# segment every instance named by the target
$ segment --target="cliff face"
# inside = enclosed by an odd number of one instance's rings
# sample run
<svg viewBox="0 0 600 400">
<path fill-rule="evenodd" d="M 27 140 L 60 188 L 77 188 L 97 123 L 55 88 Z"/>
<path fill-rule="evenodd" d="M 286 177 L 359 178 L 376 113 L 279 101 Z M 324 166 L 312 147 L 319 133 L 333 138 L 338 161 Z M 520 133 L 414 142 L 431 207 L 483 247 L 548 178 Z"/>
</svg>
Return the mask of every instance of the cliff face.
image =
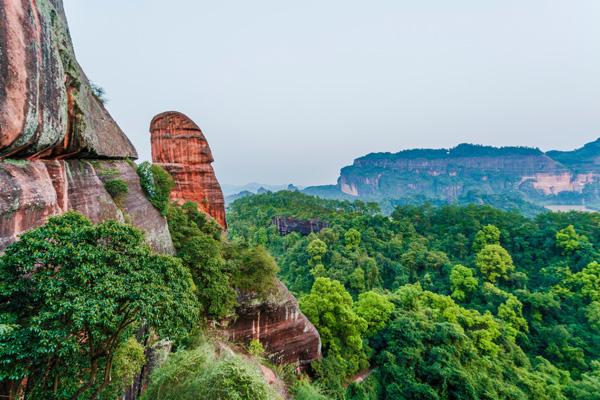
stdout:
<svg viewBox="0 0 600 400">
<path fill-rule="evenodd" d="M 258 339 L 264 347 L 269 359 L 276 364 L 287 364 L 292 363 L 303 366 L 321 358 L 321 342 L 319 334 L 316 329 L 301 312 L 297 301 L 284 285 L 278 281 L 276 293 L 268 301 L 256 302 L 251 298 L 243 299 L 237 311 L 238 319 L 225 331 L 230 340 L 248 342 L 253 339 Z"/>
<path fill-rule="evenodd" d="M 512 147 L 501 148 L 467 145 L 460 145 L 452 149 L 431 150 L 427 149 L 408 150 L 397 153 L 375 153 L 356 159 L 352 165 L 342 169 L 337 185 L 337 195 L 362 198 L 369 200 L 391 200 L 409 201 L 413 199 L 446 202 L 462 201 L 467 199 L 479 199 L 483 196 L 512 196 L 539 205 L 562 204 L 579 204 L 600 208 L 600 140 L 571 152 L 543 152 L 537 149 Z M 308 192 L 332 197 L 336 197 L 336 192 L 329 188 L 310 188 Z"/>
<path fill-rule="evenodd" d="M 213 217 L 222 227 L 226 228 L 225 205 L 222 191 L 211 164 L 214 160 L 206 138 L 198 126 L 184 114 L 176 112 L 165 112 L 154 117 L 150 126 L 153 162 L 165 168 L 175 180 L 176 185 L 171 194 L 171 199 L 179 203 L 190 201 L 196 202 L 202 210 Z"/>
<path fill-rule="evenodd" d="M 43 224 L 49 216 L 72 210 L 79 211 L 95 222 L 111 219 L 132 223 L 145 231 L 149 242 L 157 251 L 174 252 L 166 222 L 143 195 L 135 169 L 126 159 L 138 157 L 136 151 L 93 92 L 91 85 L 75 59 L 61 0 L 0 0 L 0 188 L 0 250 L 14 241 L 20 233 Z M 127 183 L 128 192 L 116 202 L 105 189 L 103 181 L 108 179 L 120 179 Z"/>
<path fill-rule="evenodd" d="M 38 160 L 34 161 L 18 160 L 0 162 L 0 238 L 0 250 L 15 241 L 20 233 L 41 225 L 51 216 L 73 210 L 80 212 L 95 222 L 111 219 L 130 223 L 145 231 L 148 242 L 158 251 L 169 253 L 174 251 L 166 222 L 160 214 L 147 200 L 142 191 L 136 171 L 128 162 L 117 160 L 70 160 Z M 127 183 L 128 191 L 116 202 L 105 189 L 103 180 L 107 180 L 106 171 L 111 171 L 111 179 L 118 178 Z"/>
<path fill-rule="evenodd" d="M 34 159 L 47 158 L 53 159 L 70 157 L 85 158 L 104 157 L 115 158 L 138 158 L 133 146 L 96 97 L 88 80 L 75 58 L 61 0 L 0 0 L 0 7 L 0 87 L 0 156 Z"/>
</svg>

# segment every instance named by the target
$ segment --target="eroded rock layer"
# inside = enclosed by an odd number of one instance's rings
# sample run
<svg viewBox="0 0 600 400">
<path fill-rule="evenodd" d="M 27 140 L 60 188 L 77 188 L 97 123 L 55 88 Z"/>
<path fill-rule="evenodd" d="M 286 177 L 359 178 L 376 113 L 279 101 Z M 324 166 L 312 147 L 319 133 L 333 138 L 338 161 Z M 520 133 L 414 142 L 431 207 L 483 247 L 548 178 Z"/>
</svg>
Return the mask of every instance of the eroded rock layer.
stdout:
<svg viewBox="0 0 600 400">
<path fill-rule="evenodd" d="M 96 161 L 74 160 L 38 160 L 34 161 L 18 160 L 0 162 L 0 246 L 0 250 L 14 242 L 21 233 L 41 225 L 51 216 L 74 210 L 80 212 L 96 223 L 110 219 L 131 223 L 144 231 L 148 241 L 155 250 L 173 254 L 173 246 L 166 221 L 144 196 L 135 169 L 127 161 L 94 160 Z M 120 179 L 127 183 L 128 191 L 116 202 L 106 190 L 103 181 L 109 179 Z"/>
<path fill-rule="evenodd" d="M 317 330 L 300 310 L 298 302 L 283 284 L 278 281 L 276 294 L 268 301 L 257 302 L 250 299 L 245 299 L 237 311 L 238 317 L 226 331 L 229 339 L 235 341 L 248 342 L 253 339 L 258 339 L 261 343 L 272 362 L 279 364 L 295 363 L 301 366 L 306 365 L 313 361 L 321 358 L 321 340 Z"/>
<path fill-rule="evenodd" d="M 81 158 L 107 157 L 112 158 L 138 158 L 135 149 L 95 95 L 91 85 L 75 58 L 61 0 L 0 0 L 0 157 L 11 157 L 35 159 L 76 157 Z"/>
<path fill-rule="evenodd" d="M 165 168 L 172 176 L 176 182 L 176 186 L 171 194 L 172 200 L 181 203 L 188 201 L 196 202 L 202 210 L 213 217 L 221 226 L 226 227 L 224 199 L 220 186 L 211 164 L 214 160 L 206 138 L 200 129 L 193 121 L 183 114 L 178 112 L 165 112 L 154 117 L 150 126 L 153 162 Z"/>
</svg>

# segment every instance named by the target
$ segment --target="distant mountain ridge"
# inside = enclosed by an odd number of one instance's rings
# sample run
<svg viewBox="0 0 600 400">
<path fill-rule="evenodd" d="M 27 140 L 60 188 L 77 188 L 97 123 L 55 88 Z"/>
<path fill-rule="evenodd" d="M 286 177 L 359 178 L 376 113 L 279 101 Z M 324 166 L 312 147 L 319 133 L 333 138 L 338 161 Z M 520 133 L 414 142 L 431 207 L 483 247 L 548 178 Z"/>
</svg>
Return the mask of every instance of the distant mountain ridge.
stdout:
<svg viewBox="0 0 600 400">
<path fill-rule="evenodd" d="M 324 197 L 333 198 L 352 198 L 378 202 L 390 205 L 429 201 L 435 203 L 491 203 L 502 208 L 540 207 L 549 206 L 575 206 L 600 209 L 600 138 L 574 151 L 554 151 L 544 152 L 537 148 L 521 147 L 497 147 L 469 144 L 462 144 L 450 149 L 413 149 L 392 153 L 371 153 L 356 159 L 352 165 L 342 168 L 336 185 L 307 187 L 304 192 Z"/>
</svg>

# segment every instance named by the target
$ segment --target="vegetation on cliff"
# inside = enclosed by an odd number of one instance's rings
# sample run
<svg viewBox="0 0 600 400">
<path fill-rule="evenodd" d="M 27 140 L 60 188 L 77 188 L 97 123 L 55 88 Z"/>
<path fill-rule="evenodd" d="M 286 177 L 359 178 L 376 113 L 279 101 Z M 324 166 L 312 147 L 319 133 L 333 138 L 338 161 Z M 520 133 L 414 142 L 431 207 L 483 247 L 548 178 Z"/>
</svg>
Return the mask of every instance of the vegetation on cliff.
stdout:
<svg viewBox="0 0 600 400">
<path fill-rule="evenodd" d="M 43 226 L 23 234 L 0 258 L 0 394 L 28 399 L 116 399 L 136 380 L 147 361 L 147 352 L 159 338 L 169 340 L 177 351 L 185 351 L 201 326 L 235 316 L 238 293 L 251 293 L 257 300 L 267 296 L 275 286 L 277 264 L 263 247 L 227 241 L 219 224 L 199 210 L 195 203 L 180 205 L 171 203 L 165 209 L 177 257 L 157 254 L 147 246 L 142 232 L 132 226 L 110 221 L 95 225 L 82 215 L 72 212 L 51 219 Z M 221 357 L 206 365 L 202 374 L 193 376 L 193 394 L 200 386 L 210 385 L 201 398 L 272 398 L 272 394 L 254 366 L 236 357 Z M 168 178 L 155 181 L 155 192 L 168 191 Z M 173 363 L 186 356 L 183 352 Z M 165 189 L 160 182 L 167 182 Z"/>
<path fill-rule="evenodd" d="M 300 298 L 303 310 L 322 334 L 325 359 L 313 364 L 310 372 L 317 386 L 299 392 L 340 399 L 539 399 L 596 399 L 600 383 L 600 320 L 598 303 L 600 299 L 600 215 L 593 213 L 543 213 L 532 219 L 515 212 L 505 212 L 486 206 L 398 206 L 390 217 L 381 215 L 372 204 L 329 201 L 294 192 L 284 191 L 244 197 L 230 205 L 229 224 L 231 237 L 253 244 L 264 244 L 275 256 L 281 268 L 280 276 Z M 272 223 L 273 217 L 281 215 L 322 219 L 331 225 L 317 234 L 280 236 Z"/>
</svg>

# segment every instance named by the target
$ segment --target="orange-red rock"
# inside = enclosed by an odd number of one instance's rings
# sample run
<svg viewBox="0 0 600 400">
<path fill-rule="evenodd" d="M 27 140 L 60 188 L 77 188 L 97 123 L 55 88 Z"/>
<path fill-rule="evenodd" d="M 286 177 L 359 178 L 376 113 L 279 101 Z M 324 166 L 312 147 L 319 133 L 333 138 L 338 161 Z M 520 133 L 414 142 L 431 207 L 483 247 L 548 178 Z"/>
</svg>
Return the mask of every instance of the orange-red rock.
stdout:
<svg viewBox="0 0 600 400">
<path fill-rule="evenodd" d="M 275 292 L 269 299 L 262 301 L 257 301 L 253 296 L 240 298 L 240 305 L 236 311 L 237 317 L 225 331 L 230 340 L 246 343 L 253 339 L 259 340 L 264 347 L 268 358 L 276 364 L 295 364 L 299 366 L 305 366 L 322 357 L 320 335 L 314 326 L 301 311 L 297 300 L 281 282 L 277 280 L 277 287 Z"/>
<path fill-rule="evenodd" d="M 187 201 L 192 201 L 197 203 L 201 209 L 214 218 L 221 226 L 226 227 L 224 199 L 222 191 L 211 164 L 214 160 L 206 138 L 200 129 L 190 118 L 179 112 L 165 112 L 154 117 L 150 126 L 152 149 L 152 158 L 154 163 L 160 165 L 170 173 L 176 182 L 176 186 L 171 194 L 171 199 L 180 203 Z"/>
</svg>

